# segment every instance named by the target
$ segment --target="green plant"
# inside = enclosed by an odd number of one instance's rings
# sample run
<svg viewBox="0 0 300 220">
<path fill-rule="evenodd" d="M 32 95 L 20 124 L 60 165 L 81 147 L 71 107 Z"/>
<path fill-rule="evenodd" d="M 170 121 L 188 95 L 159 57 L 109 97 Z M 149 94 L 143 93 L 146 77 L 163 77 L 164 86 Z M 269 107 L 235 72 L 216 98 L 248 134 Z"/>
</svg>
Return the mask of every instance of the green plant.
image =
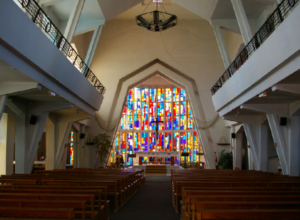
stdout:
<svg viewBox="0 0 300 220">
<path fill-rule="evenodd" d="M 98 158 L 100 158 L 100 161 L 103 165 L 103 161 L 106 161 L 106 158 L 109 153 L 109 151 L 112 147 L 111 143 L 109 139 L 109 136 L 105 134 L 98 134 L 98 135 L 94 137 L 93 142 L 96 149 L 96 157 L 94 165 L 95 168 L 96 163 Z"/>
<path fill-rule="evenodd" d="M 222 167 L 224 169 L 233 169 L 233 157 L 232 152 L 227 152 L 224 150 L 223 149 L 219 155 L 218 166 Z"/>
<path fill-rule="evenodd" d="M 186 163 L 185 163 L 181 166 L 185 169 L 191 168 L 190 167 L 190 165 Z"/>
</svg>

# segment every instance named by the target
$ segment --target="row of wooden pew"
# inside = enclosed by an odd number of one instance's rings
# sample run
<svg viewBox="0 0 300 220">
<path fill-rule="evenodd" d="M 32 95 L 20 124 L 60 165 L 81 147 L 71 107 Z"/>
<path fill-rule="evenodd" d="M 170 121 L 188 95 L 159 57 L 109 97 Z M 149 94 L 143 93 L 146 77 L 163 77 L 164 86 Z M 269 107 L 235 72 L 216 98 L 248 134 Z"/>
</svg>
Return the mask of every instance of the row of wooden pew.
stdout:
<svg viewBox="0 0 300 220">
<path fill-rule="evenodd" d="M 259 171 L 223 170 L 209 170 L 189 169 L 185 170 L 180 169 L 171 171 L 171 179 L 173 200 L 173 204 L 176 212 L 181 211 L 181 220 L 210 219 L 300 219 L 300 177 L 291 177 L 283 175 L 278 175 Z"/>
<path fill-rule="evenodd" d="M 94 169 L 76 168 L 74 169 L 62 169 L 43 171 L 38 171 L 34 174 L 24 174 L 2 175 L 0 179 L 0 219 L 8 217 L 27 218 L 67 219 L 71 220 L 76 218 L 96 220 L 109 219 L 109 202 L 114 199 L 114 210 L 115 212 L 127 202 L 145 183 L 144 170 L 134 169 Z"/>
</svg>

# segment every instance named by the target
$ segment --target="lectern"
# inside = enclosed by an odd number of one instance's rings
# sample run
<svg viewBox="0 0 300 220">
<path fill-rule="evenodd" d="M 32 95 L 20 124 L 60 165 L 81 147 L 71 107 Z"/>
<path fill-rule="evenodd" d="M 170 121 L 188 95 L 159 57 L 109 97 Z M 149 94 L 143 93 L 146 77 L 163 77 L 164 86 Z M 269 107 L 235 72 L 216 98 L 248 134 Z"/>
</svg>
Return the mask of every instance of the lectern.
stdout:
<svg viewBox="0 0 300 220">
<path fill-rule="evenodd" d="M 181 156 L 185 158 L 185 165 L 186 163 L 186 157 L 190 156 L 190 153 L 186 152 L 182 152 L 181 155 Z"/>
</svg>

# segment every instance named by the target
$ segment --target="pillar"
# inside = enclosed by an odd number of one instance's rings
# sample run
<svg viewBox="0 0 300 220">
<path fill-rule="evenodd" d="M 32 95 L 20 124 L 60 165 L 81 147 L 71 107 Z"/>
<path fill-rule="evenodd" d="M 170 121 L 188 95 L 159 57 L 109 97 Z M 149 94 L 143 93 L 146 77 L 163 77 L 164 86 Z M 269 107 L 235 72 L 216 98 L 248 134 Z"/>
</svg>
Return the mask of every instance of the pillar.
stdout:
<svg viewBox="0 0 300 220">
<path fill-rule="evenodd" d="M 68 142 L 70 135 L 72 124 L 74 122 L 79 121 L 90 118 L 90 115 L 86 114 L 82 114 L 60 115 L 50 114 L 49 119 L 47 123 L 46 130 L 46 140 L 51 139 L 55 141 L 47 141 L 46 144 L 47 155 L 46 164 L 46 170 L 59 169 L 64 169 L 66 164 L 66 149 L 67 151 L 66 145 Z"/>
<path fill-rule="evenodd" d="M 225 69 L 226 69 L 230 66 L 231 62 L 231 61 L 225 42 L 224 37 L 222 33 L 221 29 L 219 25 L 216 25 L 212 24 L 212 25 L 216 38 L 219 48 L 223 61 Z"/>
<path fill-rule="evenodd" d="M 14 128 L 15 130 L 14 123 L 14 116 L 3 113 L 2 119 L 0 123 L 0 175 L 9 175 L 13 174 L 13 169 L 14 149 Z"/>
<path fill-rule="evenodd" d="M 253 36 L 248 20 L 246 14 L 241 0 L 231 0 L 232 4 L 236 17 L 245 45 L 246 45 L 249 43 Z"/>
<path fill-rule="evenodd" d="M 95 28 L 92 39 L 90 43 L 88 51 L 85 59 L 85 63 L 86 63 L 88 67 L 90 67 L 92 63 L 94 56 L 101 34 L 103 27 L 104 26 L 99 26 Z"/>
<path fill-rule="evenodd" d="M 300 135 L 299 137 L 300 131 L 300 116 L 294 116 L 290 117 L 290 125 L 288 134 L 289 138 L 288 161 L 289 175 L 292 176 L 299 176 L 300 172 Z"/>
<path fill-rule="evenodd" d="M 84 6 L 85 0 L 74 0 L 74 5 L 71 12 L 70 16 L 68 20 L 67 25 L 65 29 L 64 35 L 68 42 L 71 43 L 74 36 L 77 25 L 79 21 L 79 19 L 81 15 L 82 10 Z"/>
<path fill-rule="evenodd" d="M 7 96 L 5 95 L 1 95 L 0 98 L 0 120 L 1 122 L 1 118 L 4 111 L 7 99 Z"/>
<path fill-rule="evenodd" d="M 241 133 L 236 133 L 236 138 L 234 140 L 234 166 L 240 169 L 241 171 L 242 169 L 242 150 L 243 138 L 243 134 Z"/>
</svg>

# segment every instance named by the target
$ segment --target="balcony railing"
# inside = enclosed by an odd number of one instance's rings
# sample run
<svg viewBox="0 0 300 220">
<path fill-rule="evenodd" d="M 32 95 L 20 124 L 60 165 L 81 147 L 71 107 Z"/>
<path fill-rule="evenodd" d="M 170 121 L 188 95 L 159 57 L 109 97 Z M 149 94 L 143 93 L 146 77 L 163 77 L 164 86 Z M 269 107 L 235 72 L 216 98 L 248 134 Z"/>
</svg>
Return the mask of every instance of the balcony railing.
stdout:
<svg viewBox="0 0 300 220">
<path fill-rule="evenodd" d="M 103 96 L 106 90 L 105 88 L 83 60 L 67 40 L 42 9 L 35 0 L 17 0 L 28 16 L 42 31 L 51 41 L 66 57 L 89 81 Z"/>
<path fill-rule="evenodd" d="M 295 7 L 299 0 L 283 0 L 258 31 L 251 40 L 236 58 L 231 64 L 228 68 L 218 80 L 211 90 L 213 96 L 224 84 L 248 59 L 264 42 L 273 32 L 284 20 L 288 16 L 290 11 Z"/>
</svg>

